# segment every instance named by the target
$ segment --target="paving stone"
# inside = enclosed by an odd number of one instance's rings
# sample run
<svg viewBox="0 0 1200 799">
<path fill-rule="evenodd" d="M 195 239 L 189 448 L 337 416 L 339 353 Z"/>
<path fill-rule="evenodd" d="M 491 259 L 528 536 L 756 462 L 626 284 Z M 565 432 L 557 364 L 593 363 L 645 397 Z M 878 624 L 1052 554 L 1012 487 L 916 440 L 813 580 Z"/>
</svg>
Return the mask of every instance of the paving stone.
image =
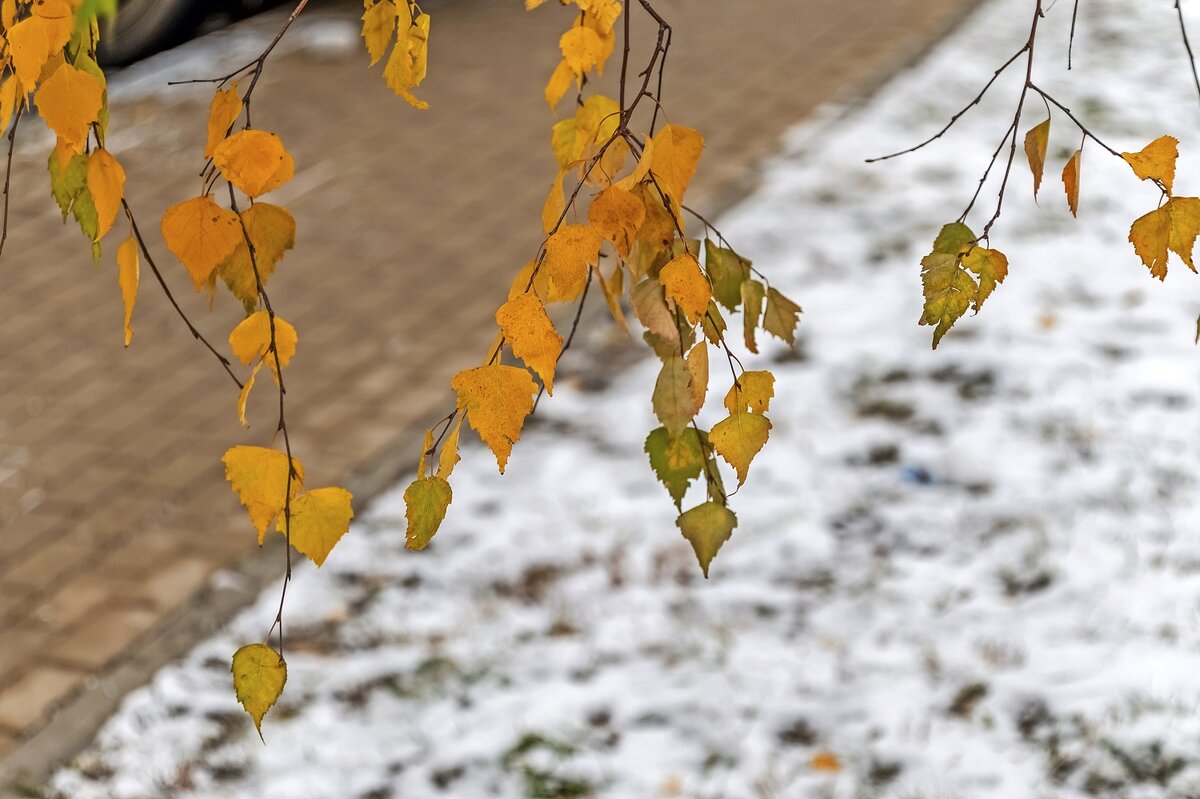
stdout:
<svg viewBox="0 0 1200 799">
<path fill-rule="evenodd" d="M 477 360 L 495 330 L 492 316 L 514 273 L 536 252 L 541 236 L 537 219 L 555 167 L 548 143 L 553 114 L 545 107 L 541 89 L 559 57 L 553 44 L 571 19 L 554 3 L 527 14 L 516 0 L 439 5 L 437 62 L 420 92 L 434 107 L 418 114 L 392 95 L 358 50 L 319 59 L 280 51 L 255 94 L 255 121 L 280 133 L 296 157 L 297 175 L 271 200 L 289 205 L 298 221 L 298 247 L 283 260 L 270 286 L 274 306 L 301 334 L 288 382 L 288 413 L 299 455 L 316 485 L 330 484 L 387 454 L 401 433 L 436 422 L 452 403 L 447 378 Z M 145 266 L 130 349 L 122 347 L 119 299 L 108 242 L 104 262 L 92 269 L 79 231 L 65 225 L 45 193 L 45 146 L 18 148 L 13 175 L 16 197 L 4 259 L 9 265 L 36 260 L 40 268 L 8 269 L 0 299 L 0 452 L 0 755 L 13 735 L 30 733 L 83 679 L 117 663 L 155 623 L 197 595 L 214 569 L 232 563 L 257 545 L 253 531 L 224 480 L 219 454 L 234 443 L 271 444 L 277 411 L 272 381 L 261 379 L 249 406 L 251 429 L 242 430 L 235 418 L 236 386 L 179 322 Z M 664 101 L 674 121 L 703 129 L 708 143 L 692 199 L 727 199 L 788 128 L 821 104 L 880 77 L 974 2 L 965 0 L 770 0 L 665 2 L 676 26 Z M 169 287 L 200 330 L 222 351 L 242 311 L 223 294 L 210 309 L 157 237 L 158 218 L 169 205 L 194 194 L 210 90 L 181 88 L 168 100 L 148 98 L 113 105 L 110 144 L 128 169 L 127 193 Z M 356 0 L 329 0 L 312 11 L 357 19 Z M 615 69 L 596 85 L 614 94 Z M 641 31 L 633 47 L 645 46 L 652 31 Z"/>
<path fill-rule="evenodd" d="M 16 730 L 24 729 L 50 712 L 55 704 L 70 694 L 85 678 L 84 672 L 55 666 L 37 665 L 26 672 L 19 680 L 0 690 L 0 725 Z"/>
</svg>

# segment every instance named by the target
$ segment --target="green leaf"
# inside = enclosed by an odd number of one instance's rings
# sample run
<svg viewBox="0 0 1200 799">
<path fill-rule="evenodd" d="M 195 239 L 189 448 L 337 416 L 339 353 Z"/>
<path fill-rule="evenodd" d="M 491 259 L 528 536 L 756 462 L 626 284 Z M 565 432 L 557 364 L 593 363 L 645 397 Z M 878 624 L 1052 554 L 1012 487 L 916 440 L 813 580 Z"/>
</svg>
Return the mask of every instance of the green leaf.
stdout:
<svg viewBox="0 0 1200 799">
<path fill-rule="evenodd" d="M 952 222 L 942 227 L 933 245 L 933 252 L 952 255 L 957 255 L 967 246 L 973 243 L 976 237 L 969 227 L 960 222 Z"/>
<path fill-rule="evenodd" d="M 65 223 L 76 196 L 86 187 L 87 158 L 82 155 L 74 155 L 68 162 L 65 168 L 60 166 L 58 154 L 52 150 L 48 163 L 51 191 L 61 211 L 63 220 Z"/>
<path fill-rule="evenodd" d="M 744 333 L 745 343 L 750 352 L 757 353 L 756 332 L 762 312 L 762 307 L 765 294 L 765 288 L 761 282 L 752 279 L 744 281 L 741 285 L 741 292 L 744 309 Z"/>
<path fill-rule="evenodd" d="M 651 432 L 645 442 L 645 450 L 649 457 L 651 467 L 660 481 L 665 485 L 677 507 L 681 509 L 681 503 L 691 481 L 699 477 L 704 468 L 705 456 L 701 433 L 692 428 L 685 428 L 679 436 L 672 437 L 666 428 L 660 427 Z"/>
<path fill-rule="evenodd" d="M 286 663 L 275 650 L 263 644 L 251 644 L 239 648 L 233 657 L 231 669 L 236 697 L 253 720 L 262 739 L 261 721 L 282 693 L 287 677 Z"/>
<path fill-rule="evenodd" d="M 708 577 L 709 565 L 725 541 L 729 539 L 737 525 L 736 515 L 720 503 L 710 501 L 689 510 L 678 517 L 676 523 L 683 535 L 692 545 L 705 577 Z"/>
<path fill-rule="evenodd" d="M 452 488 L 446 480 L 437 476 L 417 479 L 407 487 L 403 495 L 406 505 L 406 517 L 408 524 L 406 539 L 406 547 L 417 552 L 428 545 L 444 519 L 448 506 L 452 500 Z"/>
<path fill-rule="evenodd" d="M 712 285 L 714 298 L 732 312 L 742 304 L 741 286 L 743 282 L 749 278 L 751 262 L 738 256 L 733 250 L 715 245 L 711 240 L 705 239 L 705 267 Z"/>
</svg>

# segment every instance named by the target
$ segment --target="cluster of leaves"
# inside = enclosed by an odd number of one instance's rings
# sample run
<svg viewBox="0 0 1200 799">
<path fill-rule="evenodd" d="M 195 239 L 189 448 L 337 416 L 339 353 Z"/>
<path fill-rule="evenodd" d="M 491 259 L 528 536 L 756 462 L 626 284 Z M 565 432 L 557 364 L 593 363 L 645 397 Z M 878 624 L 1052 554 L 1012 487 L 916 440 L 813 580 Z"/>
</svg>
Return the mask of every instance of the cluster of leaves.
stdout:
<svg viewBox="0 0 1200 799">
<path fill-rule="evenodd" d="M 1033 177 L 1033 192 L 1035 201 L 1043 180 L 1049 146 L 1053 106 L 1074 124 L 1082 140 L 1062 168 L 1061 178 L 1070 214 L 1078 216 L 1083 149 L 1089 139 L 1112 155 L 1122 158 L 1140 179 L 1153 182 L 1163 191 L 1157 208 L 1133 222 L 1128 239 L 1153 277 L 1165 280 L 1169 253 L 1175 253 L 1193 272 L 1197 271 L 1191 256 L 1200 231 L 1200 198 L 1174 196 L 1173 186 L 1179 143 L 1173 136 L 1161 136 L 1138 152 L 1119 152 L 1101 140 L 1066 107 L 1033 81 L 1033 57 L 1039 22 L 1047 12 L 1042 0 L 1034 0 L 1034 13 L 1029 38 L 1015 54 L 998 69 L 977 96 L 934 136 L 913 147 L 882 158 L 890 158 L 920 149 L 943 135 L 964 113 L 979 102 L 998 77 L 1021 56 L 1026 55 L 1026 74 L 1014 117 L 980 180 L 979 188 L 959 219 L 942 227 L 929 254 L 921 260 L 924 305 L 919 324 L 933 326 L 933 346 L 935 350 L 947 331 L 970 309 L 976 312 L 1008 274 L 1008 260 L 1002 252 L 983 246 L 1001 212 L 1016 148 L 1018 131 L 1026 97 L 1031 93 L 1041 96 L 1049 116 L 1026 132 L 1022 145 Z M 979 237 L 964 223 L 1006 143 L 1010 152 L 1000 185 L 996 208 Z M 1197 87 L 1200 91 L 1200 75 L 1196 75 Z M 1200 319 L 1197 338 L 1200 343 Z"/>
<path fill-rule="evenodd" d="M 482 365 L 461 371 L 451 381 L 458 400 L 454 410 L 427 431 L 416 479 L 406 490 L 408 546 L 417 551 L 427 546 L 443 520 L 454 494 L 448 481 L 457 460 L 460 433 L 465 419 L 493 452 L 501 473 L 542 391 L 552 395 L 556 367 L 576 328 L 564 340 L 546 306 L 584 302 L 593 281 L 598 282 L 617 325 L 628 330 L 622 302 L 627 300 L 644 328 L 644 339 L 663 363 L 652 396 L 652 408 L 661 425 L 645 440 L 651 466 L 681 511 L 689 486 L 703 476 L 706 500 L 681 513 L 677 522 L 707 577 L 710 562 L 737 525 L 717 462 L 718 455 L 734 469 L 739 487 L 746 479 L 750 463 L 766 442 L 772 425 L 765 415 L 774 392 L 774 377 L 768 371 L 745 371 L 726 340 L 727 323 L 722 311 L 742 311 L 745 347 L 757 353 L 756 332 L 760 329 L 793 344 L 801 308 L 770 285 L 707 224 L 704 242 L 686 236 L 684 197 L 705 145 L 699 132 L 673 123 L 639 136 L 629 126 L 641 98 L 653 99 L 656 119 L 660 102 L 646 87 L 666 50 L 670 27 L 650 11 L 660 25 L 659 43 L 643 73 L 642 89 L 626 103 L 627 63 L 622 63 L 621 100 L 582 92 L 590 73 L 601 74 L 614 49 L 614 27 L 623 10 L 619 0 L 574 0 L 577 12 L 573 26 L 559 39 L 562 58 L 545 88 L 546 101 L 554 109 L 573 87 L 577 93 L 573 114 L 555 123 L 550 141 L 559 169 L 544 204 L 541 221 L 545 235 L 534 258 L 520 270 L 495 318 L 499 331 Z M 709 347 L 724 350 L 732 382 L 724 401 L 727 417 L 706 431 L 695 421 L 709 392 Z M 526 0 L 527 9 L 541 5 L 543 0 Z"/>
<path fill-rule="evenodd" d="M 364 0 L 364 8 L 362 33 L 372 64 L 376 64 L 391 47 L 391 53 L 384 67 L 384 79 L 393 92 L 418 109 L 428 109 L 428 103 L 415 97 L 411 91 L 420 85 L 426 75 L 429 32 L 431 19 L 414 0 Z"/>
</svg>

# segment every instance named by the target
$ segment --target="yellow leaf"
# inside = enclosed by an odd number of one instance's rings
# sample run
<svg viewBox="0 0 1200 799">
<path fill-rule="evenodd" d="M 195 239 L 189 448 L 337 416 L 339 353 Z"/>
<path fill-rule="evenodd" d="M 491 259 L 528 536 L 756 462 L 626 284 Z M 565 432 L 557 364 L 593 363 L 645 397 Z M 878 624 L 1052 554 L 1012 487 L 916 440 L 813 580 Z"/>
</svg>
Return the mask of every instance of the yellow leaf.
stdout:
<svg viewBox="0 0 1200 799">
<path fill-rule="evenodd" d="M 295 244 L 296 223 L 290 212 L 285 208 L 264 202 L 259 202 L 241 212 L 242 221 L 254 246 L 254 258 L 252 263 L 249 249 L 243 236 L 229 256 L 219 264 L 217 272 L 234 296 L 241 300 L 248 313 L 252 312 L 258 304 L 258 288 L 255 271 L 265 287 L 277 264 Z"/>
<path fill-rule="evenodd" d="M 36 94 L 36 101 L 39 112 L 49 127 L 76 152 L 82 152 L 91 124 L 97 121 L 103 104 L 103 87 L 94 76 L 69 64 L 63 63 L 43 84 Z"/>
<path fill-rule="evenodd" d="M 597 263 L 602 242 L 600 235 L 592 226 L 581 224 L 564 225 L 546 240 L 545 255 L 540 272 L 544 272 L 548 279 L 547 302 L 569 301 L 579 296 L 586 284 L 588 265 Z"/>
<path fill-rule="evenodd" d="M 1200 198 L 1188 197 L 1173 197 L 1167 204 L 1171 217 L 1171 230 L 1168 241 L 1169 249 L 1177 254 L 1193 272 L 1197 271 L 1192 256 L 1195 241 L 1200 233 Z"/>
<path fill-rule="evenodd" d="M 1172 191 L 1178 153 L 1178 140 L 1171 136 L 1162 136 L 1151 143 L 1138 153 L 1121 153 L 1122 157 L 1130 166 L 1140 179 L 1156 181 L 1162 184 L 1169 195 Z"/>
<path fill-rule="evenodd" d="M 320 567 L 336 544 L 348 530 L 350 521 L 354 515 L 352 508 L 352 496 L 349 491 L 339 487 L 326 487 L 307 491 L 295 497 L 290 504 L 290 544 Z M 288 514 L 280 513 L 276 518 L 275 527 L 282 534 L 288 534 Z"/>
<path fill-rule="evenodd" d="M 694 173 L 704 147 L 704 140 L 700 133 L 692 129 L 676 125 L 667 125 L 653 138 L 654 147 L 650 168 L 651 173 L 672 203 L 671 211 L 678 220 L 682 218 L 681 208 L 686 190 Z"/>
<path fill-rule="evenodd" d="M 33 90 L 43 67 L 50 55 L 50 46 L 48 34 L 44 22 L 37 18 L 31 17 L 20 21 L 8 28 L 8 41 L 14 71 L 25 93 Z"/>
<path fill-rule="evenodd" d="M 1050 127 L 1050 120 L 1048 117 L 1045 121 L 1030 129 L 1025 136 L 1024 149 L 1034 178 L 1034 194 L 1036 198 L 1043 176 L 1048 146 L 1048 139 Z"/>
<path fill-rule="evenodd" d="M 428 109 L 428 104 L 412 95 L 411 90 L 419 86 L 426 74 L 428 40 L 430 29 L 430 18 L 428 14 L 421 13 L 414 22 L 406 19 L 404 14 L 400 20 L 397 41 L 385 66 L 384 75 L 387 84 L 391 90 L 418 109 Z"/>
<path fill-rule="evenodd" d="M 667 298 L 674 302 L 692 324 L 696 324 L 706 311 L 712 295 L 711 286 L 696 257 L 689 252 L 685 252 L 672 260 L 661 269 L 660 280 L 666 291 Z"/>
<path fill-rule="evenodd" d="M 72 2 L 65 0 L 36 0 L 31 7 L 32 15 L 43 23 L 47 36 L 48 52 L 61 51 L 70 41 L 74 25 L 75 13 Z"/>
<path fill-rule="evenodd" d="M 737 472 L 739 486 L 745 482 L 751 461 L 766 443 L 772 426 L 769 420 L 761 414 L 738 412 L 731 415 L 713 427 L 709 434 L 709 438 L 714 448 Z"/>
<path fill-rule="evenodd" d="M 226 478 L 249 513 L 252 523 L 258 531 L 258 539 L 261 547 L 266 529 L 277 515 L 282 512 L 285 505 L 285 496 L 294 497 L 302 488 L 304 471 L 299 460 L 292 458 L 291 462 L 294 473 L 290 479 L 290 496 L 288 492 L 289 482 L 288 460 L 286 454 L 274 449 L 252 446 L 236 446 L 226 451 L 222 459 L 226 469 Z"/>
<path fill-rule="evenodd" d="M 556 67 L 544 90 L 544 97 L 551 109 L 555 108 L 569 89 L 576 81 L 576 76 L 568 61 L 564 59 Z"/>
<path fill-rule="evenodd" d="M 118 282 L 124 307 L 124 346 L 129 347 L 133 334 L 131 320 L 136 300 L 139 280 L 139 255 L 138 246 L 135 238 L 131 236 L 119 245 L 116 256 L 118 267 Z"/>
<path fill-rule="evenodd" d="M 624 270 L 621 264 L 617 263 L 612 271 L 612 275 L 606 278 L 601 271 L 600 278 L 600 284 L 605 297 L 606 303 L 614 320 L 623 333 L 629 335 L 629 328 L 621 304 L 620 299 L 624 292 Z"/>
<path fill-rule="evenodd" d="M 765 370 L 743 372 L 724 398 L 724 405 L 731 415 L 748 411 L 753 413 L 762 414 L 768 411 L 771 399 L 774 395 L 775 376 L 770 372 Z"/>
<path fill-rule="evenodd" d="M 532 410 L 537 387 L 528 370 L 502 365 L 489 365 L 462 371 L 454 377 L 451 384 L 458 397 L 458 405 L 466 411 L 471 427 L 477 431 L 496 456 L 500 472 L 503 473 L 513 445 L 519 438 L 526 417 Z"/>
<path fill-rule="evenodd" d="M 618 126 L 620 109 L 617 101 L 602 95 L 594 94 L 587 97 L 582 105 L 577 108 L 573 118 L 558 122 L 552 129 L 551 144 L 560 168 L 566 168 L 575 163 L 579 162 L 613 136 Z"/>
<path fill-rule="evenodd" d="M 403 496 L 406 504 L 405 516 L 407 521 L 406 548 L 418 552 L 427 546 L 443 521 L 448 507 L 452 500 L 452 487 L 441 477 L 435 476 L 416 480 L 406 489 Z"/>
<path fill-rule="evenodd" d="M 255 129 L 251 129 L 238 132 L 220 142 L 213 151 L 213 161 L 227 180 L 253 199 L 283 183 L 274 180 L 281 170 L 286 169 L 289 157 L 280 138 L 275 134 Z"/>
<path fill-rule="evenodd" d="M 458 453 L 460 433 L 465 414 L 459 413 L 451 431 L 444 441 L 439 459 L 437 476 L 445 480 L 449 479 L 456 464 L 461 460 Z"/>
<path fill-rule="evenodd" d="M 1079 192 L 1081 173 L 1081 150 L 1077 150 L 1064 167 L 1062 174 L 1062 178 L 1069 208 L 1073 216 L 1077 216 L 1079 201 Z"/>
<path fill-rule="evenodd" d="M 228 90 L 217 88 L 210 106 L 210 110 L 207 126 L 207 136 L 204 154 L 206 158 L 211 158 L 216 148 L 227 136 L 231 128 L 243 109 L 243 101 L 239 95 L 237 82 L 233 82 Z"/>
<path fill-rule="evenodd" d="M 0 131 L 7 130 L 17 106 L 18 100 L 19 80 L 14 77 L 8 77 L 0 87 Z"/>
<path fill-rule="evenodd" d="M 973 302 L 976 313 L 999 283 L 1003 282 L 1008 272 L 1008 262 L 1006 256 L 998 250 L 994 250 L 975 245 L 961 258 L 961 265 L 976 275 L 978 279 L 978 286 Z"/>
<path fill-rule="evenodd" d="M 499 308 L 495 317 L 515 356 L 519 358 L 541 378 L 549 394 L 553 396 L 553 381 L 558 359 L 563 349 L 563 341 L 547 314 L 541 301 L 530 292 L 512 298 Z"/>
<path fill-rule="evenodd" d="M 239 422 L 246 428 L 250 426 L 246 416 L 246 408 L 249 396 L 255 384 L 258 373 L 263 365 L 263 361 L 259 360 L 254 367 L 244 383 L 239 393 L 237 404 L 237 410 Z"/>
<path fill-rule="evenodd" d="M 275 650 L 263 644 L 252 644 L 241 647 L 234 654 L 231 667 L 236 698 L 252 718 L 261 737 L 261 721 L 282 693 L 287 677 L 286 663 Z"/>
<path fill-rule="evenodd" d="M 543 231 L 548 234 L 552 232 L 563 217 L 563 213 L 565 206 L 565 196 L 562 181 L 567 169 L 561 169 L 551 187 L 543 206 L 542 213 Z"/>
<path fill-rule="evenodd" d="M 398 8 L 389 0 L 380 0 L 373 5 L 369 5 L 362 16 L 362 35 L 368 51 L 371 65 L 377 63 L 386 51 L 396 31 Z"/>
<path fill-rule="evenodd" d="M 560 47 L 564 60 L 576 75 L 581 75 L 596 67 L 603 55 L 604 49 L 604 44 L 597 32 L 587 27 L 579 25 L 570 29 L 560 37 Z"/>
<path fill-rule="evenodd" d="M 623 258 L 627 258 L 646 215 L 645 207 L 638 197 L 626 190 L 613 185 L 601 192 L 592 202 L 588 211 L 588 220 L 600 235 L 611 242 L 619 255 Z"/>
<path fill-rule="evenodd" d="M 121 164 L 106 150 L 101 148 L 93 151 L 88 160 L 86 177 L 87 187 L 91 194 L 98 215 L 98 232 L 94 240 L 99 241 L 111 228 L 121 207 L 126 176 Z"/>
<path fill-rule="evenodd" d="M 650 165 L 653 160 L 653 140 L 647 137 L 640 157 L 631 174 L 615 182 L 615 185 L 631 192 L 637 184 L 641 183 L 650 170 Z"/>
<path fill-rule="evenodd" d="M 719 503 L 710 501 L 693 508 L 679 516 L 676 523 L 683 535 L 692 546 L 706 579 L 711 562 L 725 541 L 729 539 L 737 525 L 736 515 L 726 507 Z"/>
<path fill-rule="evenodd" d="M 631 192 L 642 201 L 645 211 L 645 218 L 637 234 L 638 240 L 644 242 L 654 254 L 670 249 L 676 234 L 676 220 L 664 205 L 657 189 L 651 184 L 643 183 L 637 185 Z"/>
<path fill-rule="evenodd" d="M 602 32 L 610 32 L 621 11 L 621 0 L 577 0 L 578 4 L 586 13 L 590 21 L 594 22 L 597 29 Z"/>
<path fill-rule="evenodd" d="M 1138 255 L 1154 277 L 1164 281 L 1167 271 L 1167 259 L 1172 225 L 1171 214 L 1168 206 L 1163 206 L 1135 220 L 1131 227 L 1128 237 Z"/>
<path fill-rule="evenodd" d="M 275 353 L 268 354 L 271 344 L 271 324 L 270 315 L 265 309 L 254 313 L 244 319 L 234 328 L 229 337 L 229 342 L 236 357 L 244 364 L 248 364 L 257 359 L 264 359 L 271 368 L 275 368 Z M 281 368 L 287 366 L 295 352 L 298 338 L 295 328 L 277 315 L 274 320 L 275 343 Z"/>
<path fill-rule="evenodd" d="M 203 196 L 182 202 L 170 208 L 164 215 L 161 226 L 163 237 L 168 247 L 184 265 L 191 276 L 197 291 L 202 289 L 218 265 L 228 257 L 243 239 L 243 232 L 237 215 L 219 206 L 209 197 Z"/>
<path fill-rule="evenodd" d="M 516 276 L 510 286 L 507 298 L 511 299 L 526 292 L 532 292 L 540 299 L 546 300 L 550 293 L 548 271 L 544 269 L 537 269 L 537 261 L 529 261 Z"/>
</svg>

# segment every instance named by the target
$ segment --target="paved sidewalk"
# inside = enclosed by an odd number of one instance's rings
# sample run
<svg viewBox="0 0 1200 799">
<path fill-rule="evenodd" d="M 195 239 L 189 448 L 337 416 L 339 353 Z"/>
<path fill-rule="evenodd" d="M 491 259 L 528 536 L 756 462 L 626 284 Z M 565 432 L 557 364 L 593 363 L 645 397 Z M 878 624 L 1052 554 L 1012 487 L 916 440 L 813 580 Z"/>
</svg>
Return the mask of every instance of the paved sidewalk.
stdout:
<svg viewBox="0 0 1200 799">
<path fill-rule="evenodd" d="M 234 387 L 171 312 L 145 269 L 130 350 L 121 348 L 121 309 L 111 254 L 94 270 L 78 230 L 62 226 L 47 190 L 42 151 L 22 151 L 13 172 L 14 205 L 0 301 L 0 782 L 24 775 L 31 780 L 85 742 L 124 692 L 221 621 L 280 568 L 274 552 L 256 553 L 254 533 L 224 480 L 219 455 L 232 444 L 269 441 L 273 388 L 267 380 L 251 402 L 249 432 L 237 425 Z M 417 452 L 413 434 L 450 406 L 449 377 L 478 358 L 492 336 L 491 316 L 512 277 L 538 244 L 540 207 L 554 171 L 542 86 L 558 58 L 555 44 L 570 15 L 552 4 L 527 14 L 518 0 L 461 0 L 436 6 L 429 79 L 419 92 L 434 108 L 421 115 L 388 93 L 377 70 L 368 73 L 362 49 L 285 52 L 271 62 L 255 97 L 255 122 L 282 135 L 297 159 L 297 178 L 277 196 L 298 218 L 298 246 L 282 263 L 271 287 L 274 307 L 300 330 L 299 352 L 289 373 L 289 428 L 310 485 L 348 484 L 360 503 L 391 482 Z M 670 120 L 699 128 L 709 143 L 694 188 L 697 204 L 719 205 L 745 191 L 754 163 L 770 152 L 784 131 L 830 98 L 872 88 L 975 4 L 971 0 L 759 0 L 663 0 L 657 5 L 676 27 L 665 95 Z M 129 169 L 128 196 L 182 305 L 214 343 L 221 343 L 241 312 L 223 292 L 212 314 L 159 242 L 156 223 L 165 207 L 194 194 L 208 95 L 181 90 L 174 99 L 143 99 L 114 106 L 112 145 Z M 354 20 L 360 3 L 319 5 L 311 15 Z M 246 576 L 217 589 L 208 580 L 220 568 Z M 274 13 L 245 24 L 268 30 L 282 19 Z"/>
</svg>

